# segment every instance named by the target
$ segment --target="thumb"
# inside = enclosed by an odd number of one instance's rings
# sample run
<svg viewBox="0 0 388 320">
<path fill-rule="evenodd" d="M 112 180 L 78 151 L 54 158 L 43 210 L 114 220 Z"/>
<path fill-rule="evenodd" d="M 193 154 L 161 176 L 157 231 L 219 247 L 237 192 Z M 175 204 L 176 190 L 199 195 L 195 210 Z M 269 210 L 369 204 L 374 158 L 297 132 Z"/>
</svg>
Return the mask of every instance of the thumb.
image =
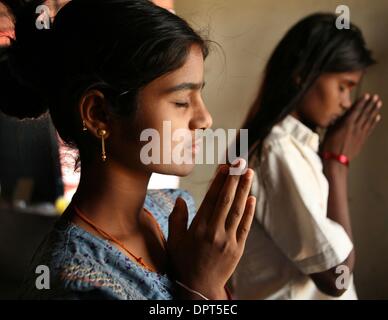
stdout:
<svg viewBox="0 0 388 320">
<path fill-rule="evenodd" d="M 169 217 L 169 222 L 168 243 L 173 245 L 177 243 L 182 240 L 184 236 L 187 231 L 188 215 L 188 209 L 185 200 L 180 197 L 178 197 L 175 204 L 174 208 Z"/>
</svg>

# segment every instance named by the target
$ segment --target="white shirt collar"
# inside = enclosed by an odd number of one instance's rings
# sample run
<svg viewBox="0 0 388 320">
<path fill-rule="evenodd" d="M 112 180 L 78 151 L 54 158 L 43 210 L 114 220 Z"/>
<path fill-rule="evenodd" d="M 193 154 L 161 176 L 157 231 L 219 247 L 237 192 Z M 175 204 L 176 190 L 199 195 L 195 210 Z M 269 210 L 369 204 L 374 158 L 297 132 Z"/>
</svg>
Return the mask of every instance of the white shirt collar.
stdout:
<svg viewBox="0 0 388 320">
<path fill-rule="evenodd" d="M 291 115 L 287 115 L 285 119 L 277 125 L 284 130 L 292 136 L 298 141 L 303 144 L 308 146 L 318 153 L 319 147 L 319 135 L 314 132 L 300 121 Z"/>
</svg>

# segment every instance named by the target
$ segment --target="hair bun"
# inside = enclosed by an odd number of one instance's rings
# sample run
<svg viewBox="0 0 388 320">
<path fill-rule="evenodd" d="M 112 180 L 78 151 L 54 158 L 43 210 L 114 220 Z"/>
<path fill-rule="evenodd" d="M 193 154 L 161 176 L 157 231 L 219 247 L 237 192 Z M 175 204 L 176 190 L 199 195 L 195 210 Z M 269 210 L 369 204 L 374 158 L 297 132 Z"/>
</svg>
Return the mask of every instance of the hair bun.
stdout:
<svg viewBox="0 0 388 320">
<path fill-rule="evenodd" d="M 37 20 L 36 7 L 44 1 L 32 1 L 15 12 L 16 19 L 15 30 L 16 40 L 11 40 L 11 46 L 0 53 L 0 88 L 1 95 L 0 104 L 0 108 L 5 114 L 19 118 L 36 118 L 48 110 L 48 99 L 49 90 L 48 86 L 50 77 L 48 74 L 44 74 L 41 70 L 48 70 L 51 68 L 41 68 L 45 64 L 52 64 L 50 57 L 50 49 L 52 41 L 52 29 L 38 29 L 36 22 Z"/>
<path fill-rule="evenodd" d="M 4 113 L 10 116 L 16 117 L 20 119 L 29 118 L 37 118 L 48 110 L 48 106 L 44 104 L 37 93 L 31 88 L 20 83 L 13 73 L 9 65 L 9 61 L 6 60 L 0 63 L 0 97 L 1 95 L 0 104 L 0 110 Z"/>
</svg>

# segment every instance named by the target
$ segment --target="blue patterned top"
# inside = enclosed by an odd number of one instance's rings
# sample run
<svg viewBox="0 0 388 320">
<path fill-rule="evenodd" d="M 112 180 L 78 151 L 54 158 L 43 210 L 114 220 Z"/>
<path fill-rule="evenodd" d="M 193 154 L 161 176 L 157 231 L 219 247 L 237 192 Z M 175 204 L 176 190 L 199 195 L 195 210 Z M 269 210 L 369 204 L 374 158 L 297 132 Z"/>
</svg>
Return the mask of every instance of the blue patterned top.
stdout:
<svg viewBox="0 0 388 320">
<path fill-rule="evenodd" d="M 130 259 L 108 241 L 93 235 L 65 218 L 61 218 L 50 233 L 44 239 L 34 256 L 28 273 L 25 279 L 21 298 L 26 299 L 109 299 L 142 300 L 148 299 L 163 300 L 173 299 L 173 283 L 166 275 L 149 271 Z M 174 206 L 176 198 L 180 196 L 186 201 L 189 211 L 189 223 L 193 218 L 196 211 L 193 199 L 187 192 L 178 189 L 174 190 L 168 189 L 164 190 L 148 190 L 144 207 L 150 211 L 158 222 L 166 240 L 168 236 L 168 218 Z M 41 273 L 36 273 L 36 268 L 40 265 L 49 266 L 50 278 L 50 289 L 37 289 L 36 282 Z"/>
</svg>

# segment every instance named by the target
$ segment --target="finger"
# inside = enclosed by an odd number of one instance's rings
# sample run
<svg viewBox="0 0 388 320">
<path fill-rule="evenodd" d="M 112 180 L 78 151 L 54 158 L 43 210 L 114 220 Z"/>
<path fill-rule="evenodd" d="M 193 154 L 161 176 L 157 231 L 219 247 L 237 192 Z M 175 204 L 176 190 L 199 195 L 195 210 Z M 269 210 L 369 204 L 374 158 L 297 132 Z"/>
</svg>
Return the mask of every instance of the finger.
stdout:
<svg viewBox="0 0 388 320">
<path fill-rule="evenodd" d="M 168 243 L 173 245 L 181 241 L 187 231 L 188 217 L 188 209 L 185 200 L 179 197 L 178 197 L 175 204 L 174 208 L 169 217 L 169 226 L 168 239 Z"/>
<path fill-rule="evenodd" d="M 237 189 L 236 197 L 235 198 L 230 211 L 227 217 L 225 225 L 225 229 L 231 233 L 235 235 L 245 210 L 246 203 L 251 187 L 254 173 L 252 169 L 248 169 L 244 176 L 240 180 Z"/>
<path fill-rule="evenodd" d="M 238 243 L 246 245 L 245 244 L 245 242 L 249 233 L 253 219 L 255 211 L 256 205 L 256 198 L 253 196 L 249 196 L 247 200 L 245 210 L 236 234 L 236 238 Z"/>
<path fill-rule="evenodd" d="M 378 117 L 381 111 L 382 103 L 382 102 L 380 99 L 378 102 L 374 104 L 374 106 L 369 115 L 369 116 L 364 123 L 363 127 L 361 128 L 364 130 L 370 130 L 371 126 L 375 124 Z"/>
<path fill-rule="evenodd" d="M 215 178 L 211 184 L 209 189 L 205 196 L 199 209 L 192 223 L 197 223 L 197 221 L 203 219 L 204 215 L 209 215 L 212 213 L 219 195 L 224 184 L 228 176 L 229 165 L 221 165 L 218 169 Z M 207 216 L 207 220 L 210 218 Z"/>
<path fill-rule="evenodd" d="M 378 100 L 379 102 L 379 97 L 376 95 L 374 95 L 368 102 L 365 107 L 362 113 L 362 115 L 360 115 L 359 120 L 358 122 L 361 128 L 364 128 L 365 126 L 369 121 L 372 114 L 377 106 Z"/>
<path fill-rule="evenodd" d="M 218 197 L 213 213 L 212 217 L 210 219 L 209 224 L 215 229 L 216 229 L 222 226 L 223 231 L 225 228 L 225 222 L 232 204 L 235 197 L 236 192 L 241 176 L 242 175 L 228 175 L 225 183 Z M 236 167 L 240 166 L 238 160 L 232 167 Z"/>
<path fill-rule="evenodd" d="M 373 123 L 369 129 L 367 136 L 369 137 L 372 133 L 377 125 L 381 120 L 382 118 L 380 114 L 379 115 L 378 114 L 376 118 L 375 118 Z"/>
<path fill-rule="evenodd" d="M 361 114 L 366 104 L 370 99 L 370 94 L 367 93 L 361 97 L 356 101 L 349 114 L 349 120 L 352 121 L 356 122 Z"/>
</svg>

